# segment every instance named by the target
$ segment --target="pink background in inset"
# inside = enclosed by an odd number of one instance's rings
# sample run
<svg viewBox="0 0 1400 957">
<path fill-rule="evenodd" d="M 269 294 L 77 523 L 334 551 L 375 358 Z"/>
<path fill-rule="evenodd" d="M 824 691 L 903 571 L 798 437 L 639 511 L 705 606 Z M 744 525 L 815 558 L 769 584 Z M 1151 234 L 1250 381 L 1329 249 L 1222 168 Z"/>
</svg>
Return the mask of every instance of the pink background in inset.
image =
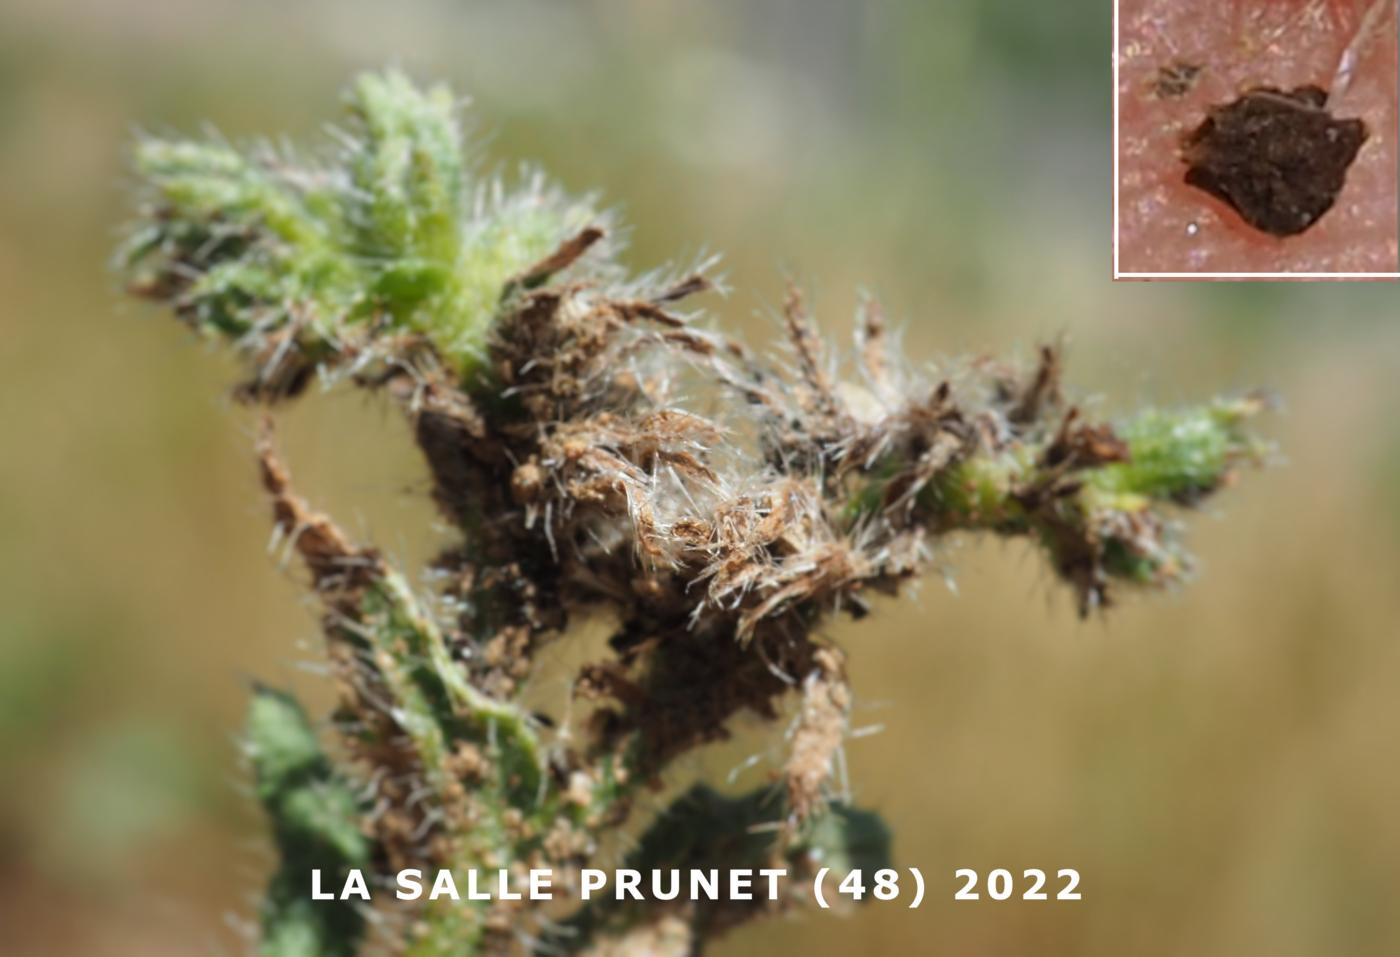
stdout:
<svg viewBox="0 0 1400 957">
<path fill-rule="evenodd" d="M 1210 106 L 1229 101 L 1250 87 L 1266 85 L 1287 89 L 1310 83 L 1330 89 L 1342 52 L 1356 33 L 1371 0 L 1255 0 L 1241 3 L 1216 0 L 1120 0 L 1118 49 L 1119 171 L 1118 251 L 1120 272 L 1395 272 L 1400 265 L 1397 207 L 1397 50 L 1394 6 L 1382 13 L 1361 53 L 1350 86 L 1328 104 L 1338 118 L 1360 116 L 1370 131 L 1335 205 L 1306 233 L 1280 240 L 1247 226 L 1229 206 L 1184 183 L 1179 138 L 1200 123 Z M 1179 98 L 1160 98 L 1152 91 L 1160 68 L 1181 62 L 1203 66 L 1192 89 Z"/>
</svg>

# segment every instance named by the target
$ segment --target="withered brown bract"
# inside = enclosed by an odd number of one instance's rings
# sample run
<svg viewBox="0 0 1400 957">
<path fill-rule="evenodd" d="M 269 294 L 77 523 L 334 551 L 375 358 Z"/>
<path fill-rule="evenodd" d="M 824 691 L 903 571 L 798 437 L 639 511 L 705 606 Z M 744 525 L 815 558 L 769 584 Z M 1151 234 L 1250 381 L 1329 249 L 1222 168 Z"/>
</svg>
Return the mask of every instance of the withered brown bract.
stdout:
<svg viewBox="0 0 1400 957">
<path fill-rule="evenodd" d="M 1317 221 L 1334 203 L 1345 182 L 1346 173 L 1369 134 L 1361 119 L 1335 119 L 1325 108 L 1327 92 L 1311 84 L 1287 92 L 1271 87 L 1254 88 L 1230 103 L 1212 108 L 1204 121 L 1184 138 L 1182 157 L 1189 167 L 1184 181 L 1228 203 L 1249 225 L 1280 238 L 1301 233 Z"/>
</svg>

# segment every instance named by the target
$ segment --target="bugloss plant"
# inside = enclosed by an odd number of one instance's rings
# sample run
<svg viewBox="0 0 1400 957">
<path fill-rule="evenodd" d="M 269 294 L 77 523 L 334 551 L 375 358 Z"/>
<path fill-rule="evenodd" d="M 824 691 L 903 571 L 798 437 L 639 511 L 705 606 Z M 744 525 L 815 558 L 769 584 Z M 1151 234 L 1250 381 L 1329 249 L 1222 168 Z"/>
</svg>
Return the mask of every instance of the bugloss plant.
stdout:
<svg viewBox="0 0 1400 957">
<path fill-rule="evenodd" d="M 1087 615 L 1125 588 L 1170 586 L 1190 569 L 1174 515 L 1228 484 L 1237 466 L 1264 452 L 1245 427 L 1263 403 L 1253 395 L 1098 423 L 1064 397 L 1058 347 L 1025 364 L 976 358 L 925 370 L 902 362 L 874 300 L 860 307 L 854 353 L 839 361 L 819 336 L 795 287 L 784 302 L 785 356 L 760 356 L 680 308 L 713 288 L 705 272 L 632 276 L 618 263 L 607 216 L 527 173 L 516 184 L 472 175 L 453 97 L 390 72 L 358 79 L 332 150 L 314 159 L 209 140 L 142 139 L 135 160 L 149 189 L 121 254 L 135 292 L 168 304 L 194 330 L 234 346 L 248 361 L 240 396 L 269 410 L 258 454 L 277 532 L 303 562 L 324 611 L 325 644 L 339 693 L 331 758 L 298 704 L 282 691 L 255 689 L 247 747 L 282 860 L 263 902 L 261 953 L 274 957 L 357 954 L 370 938 L 414 956 L 510 950 L 688 953 L 735 924 L 799 902 L 800 880 L 787 900 L 594 902 L 563 914 L 530 900 L 398 902 L 311 901 L 311 870 L 333 890 L 353 867 L 385 883 L 401 869 L 554 869 L 557 888 L 575 885 L 582 868 L 616 860 L 614 832 L 640 829 L 625 863 L 643 868 L 874 867 L 888 856 L 888 834 L 876 815 L 842 804 L 831 781 L 852 704 L 845 653 L 820 633 L 831 614 L 866 615 L 872 598 L 921 573 L 946 534 L 982 531 L 1034 539 Z M 312 383 L 373 389 L 401 407 L 430 471 L 434 499 L 461 535 L 424 576 L 411 578 L 303 502 L 273 448 L 270 414 Z M 777 784 L 733 797 L 696 785 L 646 826 L 631 811 L 683 753 L 724 738 L 741 711 L 776 721 L 786 697 L 797 698 Z M 613 629 L 606 651 L 575 674 L 569 699 L 541 714 L 521 703 L 540 650 L 601 615 Z"/>
</svg>

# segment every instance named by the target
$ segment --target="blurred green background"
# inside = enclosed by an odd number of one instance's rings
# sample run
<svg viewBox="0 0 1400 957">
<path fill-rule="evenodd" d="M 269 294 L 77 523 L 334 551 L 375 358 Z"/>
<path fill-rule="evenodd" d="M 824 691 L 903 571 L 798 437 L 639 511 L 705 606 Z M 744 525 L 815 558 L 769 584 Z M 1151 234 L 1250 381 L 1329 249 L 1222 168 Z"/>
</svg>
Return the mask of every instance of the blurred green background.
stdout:
<svg viewBox="0 0 1400 957">
<path fill-rule="evenodd" d="M 1109 0 L 1065 6 L 1001 0 L 920 3 L 763 2 L 421 3 L 118 0 L 5 0 L 0 16 L 0 411 L 0 953 L 155 955 L 237 953 L 270 857 L 239 761 L 236 736 L 250 676 L 291 684 L 320 702 L 315 615 L 266 551 L 268 525 L 248 446 L 254 418 L 225 397 L 236 370 L 161 314 L 125 300 L 106 260 L 130 199 L 123 153 L 135 128 L 191 131 L 207 119 L 235 139 L 269 132 L 313 140 L 338 108 L 338 90 L 356 68 L 393 63 L 471 94 L 488 166 L 536 158 L 575 191 L 598 189 L 632 223 L 630 263 L 638 268 L 723 250 L 734 294 L 719 307 L 757 343 L 769 340 L 784 268 L 807 283 L 828 330 L 844 338 L 859 289 L 873 290 L 905 325 L 908 356 L 1008 351 L 1065 333 L 1072 380 L 1106 413 L 1264 384 L 1283 394 L 1288 408 L 1267 422 L 1287 460 L 1218 499 L 1192 525 L 1202 576 L 1179 594 L 1141 597 L 1086 623 L 1027 546 L 979 540 L 946 550 L 958 595 L 936 578 L 860 627 L 833 626 L 852 656 L 859 724 L 884 726 L 847 749 L 853 793 L 894 825 L 898 862 L 920 866 L 933 884 L 921 911 L 876 904 L 845 920 L 812 912 L 738 932 L 715 952 L 1149 955 L 1400 953 L 1400 430 L 1400 329 L 1393 286 L 1110 284 Z M 301 486 L 354 530 L 413 562 L 442 544 L 416 457 L 393 411 L 349 394 L 312 397 L 286 416 L 282 439 Z M 954 868 L 1078 868 L 1082 903 L 953 903 Z M 678 774 L 717 777 L 775 741 L 757 732 L 734 746 L 688 759 Z"/>
</svg>

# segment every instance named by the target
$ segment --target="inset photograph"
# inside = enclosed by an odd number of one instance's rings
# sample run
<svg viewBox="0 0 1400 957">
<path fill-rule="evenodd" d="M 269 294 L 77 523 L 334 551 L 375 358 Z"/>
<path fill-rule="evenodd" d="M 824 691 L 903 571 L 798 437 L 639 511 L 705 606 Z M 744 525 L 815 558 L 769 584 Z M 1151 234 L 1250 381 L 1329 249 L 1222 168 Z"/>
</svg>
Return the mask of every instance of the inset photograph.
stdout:
<svg viewBox="0 0 1400 957">
<path fill-rule="evenodd" d="M 1114 279 L 1400 279 L 1400 212 L 1397 188 L 1397 0 L 1115 0 L 1114 98 Z"/>
</svg>

